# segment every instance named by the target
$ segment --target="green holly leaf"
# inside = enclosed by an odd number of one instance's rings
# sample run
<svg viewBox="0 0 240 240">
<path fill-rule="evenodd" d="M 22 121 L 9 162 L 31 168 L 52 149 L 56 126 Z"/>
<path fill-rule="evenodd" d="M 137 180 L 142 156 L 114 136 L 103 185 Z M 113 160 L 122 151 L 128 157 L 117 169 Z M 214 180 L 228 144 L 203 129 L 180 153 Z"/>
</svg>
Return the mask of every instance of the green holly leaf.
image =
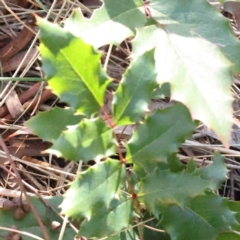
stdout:
<svg viewBox="0 0 240 240">
<path fill-rule="evenodd" d="M 168 83 L 164 83 L 160 86 L 162 87 L 158 87 L 155 89 L 154 90 L 152 94 L 152 98 L 155 99 L 159 99 L 170 98 L 171 96 L 170 84 Z"/>
<path fill-rule="evenodd" d="M 230 209 L 234 212 L 235 212 L 235 216 L 237 221 L 238 221 L 239 224 L 234 228 L 236 231 L 240 232 L 240 202 L 238 201 L 228 201 L 228 205 Z"/>
<path fill-rule="evenodd" d="M 192 159 L 190 159 L 187 163 L 186 168 L 186 172 L 190 173 L 194 173 L 196 171 L 197 167 L 197 163 Z"/>
<path fill-rule="evenodd" d="M 216 190 L 221 187 L 222 183 L 228 178 L 227 175 L 229 171 L 227 169 L 226 165 L 224 161 L 224 157 L 219 153 L 215 153 L 214 156 L 214 162 L 210 165 L 209 166 L 196 169 L 195 173 L 199 174 L 202 178 L 207 180 L 211 181 L 214 189 Z"/>
<path fill-rule="evenodd" d="M 173 154 L 169 156 L 168 157 L 168 163 L 169 169 L 173 172 L 181 172 L 185 167 L 185 165 L 181 162 L 177 156 L 177 154 Z"/>
<path fill-rule="evenodd" d="M 58 139 L 54 142 L 53 146 L 49 149 L 47 151 L 54 154 L 58 156 L 62 156 L 67 159 L 72 160 L 79 161 L 77 160 L 87 161 L 95 159 L 96 160 L 115 154 L 115 143 L 113 137 L 113 132 L 111 128 L 104 123 L 102 119 L 97 118 L 95 119 L 83 119 L 79 124 L 68 127 L 68 130 L 63 132 Z"/>
<path fill-rule="evenodd" d="M 142 240 L 143 239 L 150 239 L 154 240 L 156 239 L 167 240 L 171 240 L 170 236 L 160 227 L 159 226 L 159 219 L 153 218 L 153 215 L 149 214 L 150 213 L 146 211 L 144 214 L 143 218 L 140 220 L 143 222 L 147 222 L 143 225 L 145 226 L 138 227 L 138 229 L 136 229 L 136 232 L 138 232 L 139 236 L 143 236 Z"/>
<path fill-rule="evenodd" d="M 65 195 L 64 200 L 61 206 L 62 212 L 70 217 L 81 218 L 86 217 L 89 221 L 96 214 L 98 214 L 94 212 L 97 211 L 96 206 L 100 204 L 104 206 L 108 209 L 113 199 L 118 199 L 119 191 L 119 186 L 123 181 L 125 177 L 126 173 L 125 166 L 121 164 L 118 160 L 106 160 L 106 161 L 98 163 L 91 167 L 85 172 L 79 174 L 68 190 Z M 103 211 L 100 207 L 99 211 Z"/>
<path fill-rule="evenodd" d="M 127 147 L 127 154 L 126 158 L 128 162 L 132 162 L 138 165 L 147 172 L 153 166 L 158 162 L 166 162 L 169 155 L 177 152 L 179 146 L 189 137 L 190 137 L 196 126 L 196 124 L 192 122 L 192 120 L 188 110 L 185 106 L 179 103 L 175 103 L 172 107 L 162 110 L 158 110 L 146 119 L 145 124 L 140 124 L 129 141 Z"/>
<path fill-rule="evenodd" d="M 212 7 L 207 3 L 200 2 L 196 0 L 192 1 L 186 0 L 183 2 L 176 1 L 172 2 L 164 0 L 153 0 L 150 4 L 150 10 L 152 16 L 158 24 L 151 25 L 138 29 L 136 37 L 133 42 L 133 52 L 132 57 L 136 58 L 145 52 L 155 48 L 155 52 L 156 68 L 158 72 L 157 79 L 160 85 L 168 81 L 171 86 L 171 98 L 185 104 L 189 109 L 194 119 L 200 120 L 215 131 L 223 143 L 228 146 L 232 124 L 232 95 L 230 90 L 232 81 L 232 62 L 237 63 L 235 67 L 236 72 L 240 71 L 240 62 L 238 57 L 240 53 L 240 44 L 230 32 L 229 23 Z"/>
<path fill-rule="evenodd" d="M 79 123 L 83 117 L 79 115 L 74 115 L 74 111 L 71 109 L 67 109 L 56 107 L 46 112 L 41 112 L 37 115 L 31 118 L 31 119 L 24 123 L 27 127 L 33 130 L 33 132 L 45 141 L 48 141 L 52 142 L 55 140 L 61 135 L 62 131 L 67 129 L 67 126 L 74 125 Z"/>
<path fill-rule="evenodd" d="M 110 236 L 106 239 L 111 240 L 140 240 L 137 235 L 135 231 L 133 230 L 132 226 L 129 226 L 129 229 L 124 230 L 126 231 L 121 231 L 121 233 L 117 235 L 115 234 L 111 236 Z"/>
<path fill-rule="evenodd" d="M 238 56 L 240 55 L 240 44 L 233 32 L 231 28 L 228 20 L 216 9 L 207 2 L 205 1 L 191 0 L 187 0 L 170 2 L 166 0 L 152 0 L 149 4 L 149 8 L 151 13 L 152 18 L 160 24 L 168 31 L 170 36 L 176 34 L 180 36 L 188 35 L 189 38 L 195 38 L 197 41 L 202 38 L 206 40 L 219 48 L 226 58 L 235 65 L 234 70 L 239 73 L 240 69 L 240 60 Z M 187 42 L 185 42 L 187 46 L 189 46 Z M 212 69 L 210 65 L 208 69 Z M 203 50 L 201 47 L 200 52 Z"/>
<path fill-rule="evenodd" d="M 109 44 L 119 45 L 122 41 L 129 37 L 134 36 L 136 28 L 144 26 L 146 19 L 142 6 L 143 3 L 142 0 L 123 0 L 119 1 L 105 0 L 101 8 L 95 11 L 92 16 L 90 20 L 84 18 L 80 12 L 74 11 L 72 15 L 65 23 L 65 29 L 71 32 L 75 35 L 82 38 L 86 42 L 93 45 L 96 49 L 104 45 Z"/>
<path fill-rule="evenodd" d="M 135 61 L 132 62 L 129 68 L 125 73 L 121 82 L 115 94 L 113 101 L 113 105 L 114 123 L 117 125 L 125 125 L 134 123 L 139 121 L 145 112 L 148 111 L 148 105 L 151 99 L 151 95 L 153 90 L 156 85 L 156 74 L 153 54 L 155 53 L 152 51 L 147 52 L 141 56 Z"/>
<path fill-rule="evenodd" d="M 220 233 L 216 239 L 217 240 L 239 240 L 240 236 L 240 235 L 239 233 L 229 232 L 222 232 L 224 233 Z"/>
<path fill-rule="evenodd" d="M 234 212 L 231 211 L 228 206 L 227 200 L 219 196 L 215 195 L 209 192 L 208 194 L 189 199 L 189 202 L 184 206 L 180 207 L 176 205 L 169 206 L 163 209 L 162 210 L 162 218 L 160 223 L 163 228 L 171 237 L 171 239 L 182 240 L 203 240 L 201 239 L 215 240 L 220 233 L 224 231 L 230 231 L 237 223 Z"/>
<path fill-rule="evenodd" d="M 56 25 L 50 23 L 44 20 L 38 19 L 38 24 L 40 28 L 40 38 L 41 42 L 40 46 L 40 50 L 42 57 L 42 67 L 47 76 L 49 85 L 55 94 L 60 97 L 61 101 L 66 102 L 79 113 L 89 116 L 98 112 L 100 108 L 104 103 L 104 96 L 106 88 L 109 82 L 101 66 L 100 61 L 101 55 L 94 50 L 92 46 L 86 44 L 80 39 Z"/>
<path fill-rule="evenodd" d="M 184 171 L 180 172 L 174 173 L 169 170 L 156 169 L 155 171 L 149 174 L 141 180 L 140 189 L 141 189 L 138 195 L 140 199 L 142 199 L 146 205 L 148 210 L 152 213 L 157 217 L 158 217 L 160 213 L 161 207 L 166 206 L 173 204 L 183 207 L 188 198 L 192 198 L 205 193 L 206 190 L 212 190 L 211 186 L 207 180 L 202 179 L 198 176 L 195 176 Z"/>
<path fill-rule="evenodd" d="M 129 226 L 131 220 L 134 216 L 133 208 L 132 203 L 132 199 L 127 198 L 122 196 L 119 200 L 113 199 L 108 207 L 100 203 L 93 207 L 93 215 L 89 221 L 86 219 L 82 222 L 80 230 L 78 234 L 80 236 L 84 236 L 88 238 L 91 237 L 96 237 L 100 238 L 108 236 L 119 232 L 123 229 Z"/>
<path fill-rule="evenodd" d="M 176 152 L 175 154 L 168 155 L 167 162 L 153 162 L 146 160 L 148 163 L 143 169 L 141 163 L 139 166 L 136 162 L 134 165 L 133 169 L 135 174 L 138 179 L 138 180 L 144 178 L 147 174 L 152 173 L 155 169 L 168 170 L 172 171 L 173 172 L 181 172 L 184 168 L 185 170 L 185 165 L 181 163 L 179 159 L 176 155 Z"/>
</svg>

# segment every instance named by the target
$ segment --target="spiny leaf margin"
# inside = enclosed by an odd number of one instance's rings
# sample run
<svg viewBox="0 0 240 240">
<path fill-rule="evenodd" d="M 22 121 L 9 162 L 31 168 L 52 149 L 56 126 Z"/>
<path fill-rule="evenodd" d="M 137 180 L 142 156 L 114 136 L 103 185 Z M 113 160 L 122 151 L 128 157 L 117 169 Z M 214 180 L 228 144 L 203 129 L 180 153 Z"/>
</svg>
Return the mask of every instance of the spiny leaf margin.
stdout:
<svg viewBox="0 0 240 240">
<path fill-rule="evenodd" d="M 59 96 L 61 101 L 66 102 L 80 114 L 84 114 L 88 117 L 97 113 L 104 103 L 104 96 L 106 88 L 110 81 L 109 80 L 100 63 L 101 54 L 97 53 L 92 46 L 85 43 L 79 38 L 57 26 L 42 19 L 38 18 L 38 24 L 40 28 L 40 38 L 41 42 L 40 47 L 40 51 L 42 58 L 42 67 L 47 76 L 49 86 L 57 96 Z"/>
<path fill-rule="evenodd" d="M 120 163 L 118 160 L 109 159 L 103 162 L 100 162 L 91 167 L 89 167 L 87 171 L 80 173 L 66 193 L 64 197 L 63 203 L 61 204 L 62 212 L 70 217 L 81 219 L 82 218 L 87 218 L 89 221 L 93 215 L 93 211 L 97 203 L 98 204 L 102 204 L 108 209 L 110 204 L 113 199 L 117 199 L 119 194 L 120 189 L 120 185 L 125 180 L 126 174 L 125 166 Z"/>
</svg>

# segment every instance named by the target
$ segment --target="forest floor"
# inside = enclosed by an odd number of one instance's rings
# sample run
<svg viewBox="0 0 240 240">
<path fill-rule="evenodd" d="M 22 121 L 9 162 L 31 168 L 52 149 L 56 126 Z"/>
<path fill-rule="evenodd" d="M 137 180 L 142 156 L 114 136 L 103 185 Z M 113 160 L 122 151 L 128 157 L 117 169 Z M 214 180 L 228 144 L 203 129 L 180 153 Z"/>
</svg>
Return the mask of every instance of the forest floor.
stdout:
<svg viewBox="0 0 240 240">
<path fill-rule="evenodd" d="M 58 99 L 47 87 L 47 82 L 33 82 L 38 78 L 44 78 L 44 73 L 41 68 L 41 57 L 38 52 L 39 42 L 39 32 L 34 15 L 45 18 L 52 22 L 62 25 L 69 16 L 74 8 L 80 8 L 85 17 L 90 17 L 95 9 L 99 8 L 102 3 L 98 0 L 50 0 L 5 0 L 5 2 L 0 0 L 0 58 L 1 62 L 0 109 L 0 129 L 1 133 L 0 140 L 0 158 L 1 162 L 0 177 L 0 209 L 6 199 L 12 199 L 21 196 L 21 187 L 19 187 L 19 179 L 12 174 L 12 164 L 10 160 L 14 160 L 17 169 L 22 179 L 25 190 L 33 196 L 60 196 L 64 194 L 79 168 L 78 163 L 73 163 L 44 152 L 51 144 L 40 139 L 24 126 L 24 122 L 28 120 L 38 112 L 50 110 L 55 106 L 63 106 Z M 222 187 L 220 194 L 233 200 L 240 200 L 240 165 L 239 161 L 240 153 L 240 129 L 237 123 L 233 128 L 232 138 L 229 149 L 224 148 L 216 135 L 204 126 L 200 126 L 190 139 L 183 144 L 179 153 L 180 159 L 184 162 L 190 157 L 200 164 L 210 164 L 214 151 L 219 150 L 225 157 L 229 171 L 229 179 Z M 131 46 L 131 42 L 125 42 L 118 47 L 114 47 L 110 59 L 110 63 L 107 70 L 109 75 L 117 84 L 121 79 L 121 75 L 129 64 L 129 57 Z M 240 109 L 240 81 L 236 76 L 232 89 L 235 100 L 233 105 L 235 118 L 237 122 Z M 169 103 L 167 99 L 162 99 L 153 102 L 151 108 L 165 108 Z M 106 96 L 106 109 L 112 98 L 111 91 Z M 221 11 L 221 5 L 216 1 L 210 1 L 213 5 Z M 131 135 L 132 130 L 126 129 L 123 136 L 127 138 Z M 105 45 L 101 50 L 104 58 L 109 47 Z M 234 23 L 231 15 L 225 13 L 231 22 L 234 30 Z M 110 113 L 112 109 L 107 109 Z"/>
</svg>

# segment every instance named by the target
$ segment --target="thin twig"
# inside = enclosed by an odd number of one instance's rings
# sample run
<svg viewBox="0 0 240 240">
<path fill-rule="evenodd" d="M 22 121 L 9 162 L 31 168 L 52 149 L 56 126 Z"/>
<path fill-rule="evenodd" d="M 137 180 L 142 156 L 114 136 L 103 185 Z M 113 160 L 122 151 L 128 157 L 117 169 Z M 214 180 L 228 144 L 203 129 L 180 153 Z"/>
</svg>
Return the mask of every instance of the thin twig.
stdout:
<svg viewBox="0 0 240 240">
<path fill-rule="evenodd" d="M 45 240 L 50 240 L 50 239 L 42 222 L 37 212 L 32 204 L 23 184 L 21 178 L 14 162 L 1 136 L 0 137 L 0 144 L 3 149 L 5 152 L 8 158 L 9 162 L 10 162 L 17 181 L 21 190 L 25 197 L 36 219 L 37 220 L 42 232 L 44 232 L 43 233 Z"/>
</svg>

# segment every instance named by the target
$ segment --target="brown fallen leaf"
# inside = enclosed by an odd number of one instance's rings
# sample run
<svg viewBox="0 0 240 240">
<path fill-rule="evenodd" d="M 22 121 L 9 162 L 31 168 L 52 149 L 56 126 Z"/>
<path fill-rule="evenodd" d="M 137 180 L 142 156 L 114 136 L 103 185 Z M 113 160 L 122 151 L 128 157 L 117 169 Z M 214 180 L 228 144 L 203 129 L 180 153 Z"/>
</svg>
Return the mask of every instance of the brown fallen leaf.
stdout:
<svg viewBox="0 0 240 240">
<path fill-rule="evenodd" d="M 34 109 L 35 109 L 35 107 L 40 105 L 49 99 L 52 95 L 52 93 L 50 89 L 47 89 L 43 91 L 40 97 L 40 99 L 38 98 L 33 101 L 32 100 L 24 103 L 23 106 L 23 107 L 26 111 L 30 111 Z M 9 114 L 4 117 L 5 120 L 13 120 L 13 117 Z"/>
<path fill-rule="evenodd" d="M 29 140 L 25 140 L 25 141 L 15 138 L 13 138 L 9 140 L 9 145 L 8 149 L 11 155 L 21 158 L 21 157 L 26 156 L 33 157 L 42 156 L 42 154 L 41 152 L 47 149 L 51 146 L 51 144 L 47 142 L 43 142 L 40 140 L 35 140 L 33 141 Z"/>
<path fill-rule="evenodd" d="M 20 116 L 24 111 L 24 109 L 21 103 L 15 90 L 13 90 L 9 92 L 8 95 L 7 99 L 6 99 L 5 103 L 10 113 L 13 118 L 14 119 Z"/>
<path fill-rule="evenodd" d="M 5 62 L 21 50 L 27 45 L 32 38 L 34 34 L 25 26 L 22 30 L 17 36 L 16 38 L 15 38 L 2 48 L 0 50 L 0 59 L 3 65 L 4 65 L 4 61 Z M 30 23 L 26 25 L 32 29 L 33 29 L 33 27 Z"/>
<path fill-rule="evenodd" d="M 4 139 L 4 141 L 8 141 L 12 138 L 16 136 L 23 135 L 33 135 L 35 134 L 31 131 L 33 130 L 31 130 L 26 127 L 24 127 L 20 130 L 18 130 L 14 132 L 15 133 L 9 135 L 8 137 Z"/>
<path fill-rule="evenodd" d="M 9 43 L 11 40 L 9 37 L 3 36 L 1 37 L 0 38 L 0 49 Z"/>
<path fill-rule="evenodd" d="M 240 30 L 240 2 L 234 1 L 228 1 L 224 3 L 224 11 L 227 12 L 231 13 L 235 19 L 238 30 Z"/>
<path fill-rule="evenodd" d="M 19 95 L 18 97 L 21 103 L 22 104 L 23 104 L 27 101 L 34 97 L 38 91 L 40 87 L 41 83 L 39 82 L 37 83 L 36 83 L 31 87 L 27 90 Z M 4 118 L 5 116 L 9 114 L 9 112 L 7 106 L 3 105 L 5 106 L 0 107 L 0 118 Z M 45 85 L 48 83 L 43 84 Z"/>
<path fill-rule="evenodd" d="M 11 58 L 6 61 L 5 60 L 2 64 L 2 70 L 4 73 L 7 72 L 16 70 L 19 66 L 25 56 L 27 52 L 27 50 L 25 51 L 23 51 L 15 55 Z M 36 55 L 38 51 L 36 48 L 32 48 L 29 53 L 21 65 L 21 69 L 26 67 L 35 55 Z"/>
</svg>

